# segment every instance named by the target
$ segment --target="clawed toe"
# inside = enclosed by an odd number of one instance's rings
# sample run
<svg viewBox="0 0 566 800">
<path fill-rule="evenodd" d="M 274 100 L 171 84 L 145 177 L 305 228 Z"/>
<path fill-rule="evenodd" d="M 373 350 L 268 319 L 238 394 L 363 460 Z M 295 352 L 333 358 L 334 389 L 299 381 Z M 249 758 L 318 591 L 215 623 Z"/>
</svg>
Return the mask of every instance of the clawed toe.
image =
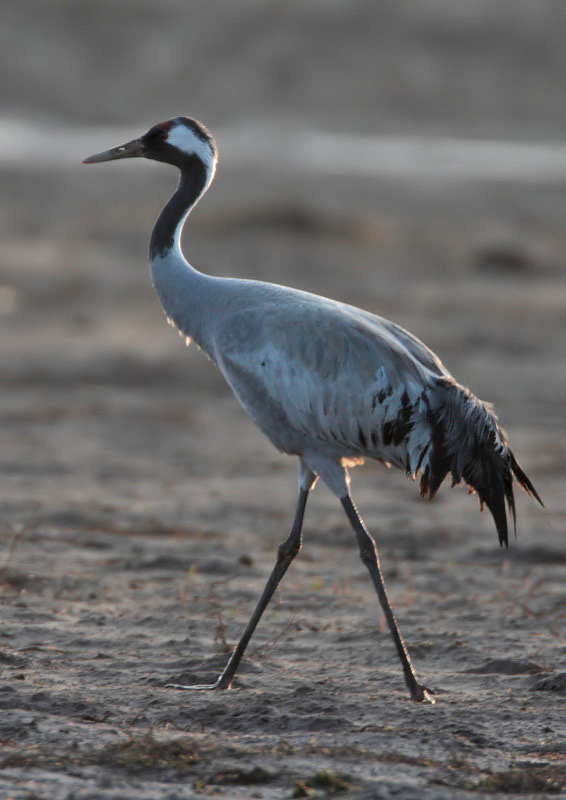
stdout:
<svg viewBox="0 0 566 800">
<path fill-rule="evenodd" d="M 173 683 L 166 684 L 164 688 L 186 691 L 199 691 L 222 690 L 231 689 L 231 681 L 228 683 L 220 677 L 212 684 L 206 684 L 188 685 Z"/>
<path fill-rule="evenodd" d="M 214 684 L 188 685 L 170 683 L 166 684 L 164 688 L 171 689 L 187 691 L 196 690 L 194 691 L 211 690 L 219 688 Z"/>
<path fill-rule="evenodd" d="M 433 693 L 426 687 L 417 684 L 414 688 L 411 693 L 412 699 L 417 702 L 421 702 L 426 703 L 433 704 L 437 703 Z"/>
</svg>

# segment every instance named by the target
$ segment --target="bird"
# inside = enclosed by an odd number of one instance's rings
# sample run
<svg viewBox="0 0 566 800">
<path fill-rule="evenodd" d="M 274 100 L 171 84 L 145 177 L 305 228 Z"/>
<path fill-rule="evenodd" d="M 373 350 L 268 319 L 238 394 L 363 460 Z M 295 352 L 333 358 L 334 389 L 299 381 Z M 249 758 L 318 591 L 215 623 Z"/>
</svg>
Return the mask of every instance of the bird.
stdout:
<svg viewBox="0 0 566 800">
<path fill-rule="evenodd" d="M 397 652 L 411 701 L 436 703 L 435 693 L 420 682 L 389 600 L 377 547 L 351 497 L 349 469 L 370 458 L 399 468 L 419 484 L 421 496 L 433 497 L 448 474 L 454 485 L 464 483 L 492 513 L 500 545 L 508 545 L 508 512 L 516 526 L 513 480 L 542 505 L 541 498 L 513 454 L 492 407 L 455 380 L 434 352 L 405 328 L 368 311 L 312 293 L 262 281 L 211 276 L 197 270 L 186 259 L 181 248 L 181 234 L 188 216 L 213 181 L 217 164 L 217 148 L 214 138 L 203 124 L 191 117 L 179 116 L 155 125 L 137 139 L 84 159 L 85 164 L 140 157 L 172 165 L 181 172 L 178 187 L 160 213 L 151 234 L 149 253 L 151 280 L 167 318 L 189 342 L 193 340 L 218 367 L 243 409 L 280 452 L 298 457 L 298 498 L 290 534 L 278 547 L 276 562 L 257 604 L 221 675 L 212 683 L 189 685 L 173 683 L 166 686 L 182 690 L 211 690 L 230 689 L 244 652 L 277 586 L 302 547 L 303 520 L 309 493 L 320 479 L 340 501 L 355 536 L 362 561 L 369 572 Z"/>
</svg>

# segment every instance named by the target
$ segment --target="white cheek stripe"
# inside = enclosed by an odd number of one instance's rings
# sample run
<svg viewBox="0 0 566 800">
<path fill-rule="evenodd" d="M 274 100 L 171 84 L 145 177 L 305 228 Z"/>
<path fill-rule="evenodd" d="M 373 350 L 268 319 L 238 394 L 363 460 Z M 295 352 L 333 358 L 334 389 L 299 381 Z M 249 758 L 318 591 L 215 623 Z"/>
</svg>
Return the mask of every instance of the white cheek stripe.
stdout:
<svg viewBox="0 0 566 800">
<path fill-rule="evenodd" d="M 171 128 L 167 136 L 167 142 L 183 152 L 189 154 L 193 153 L 200 158 L 210 172 L 214 170 L 215 163 L 215 159 L 209 145 L 184 125 L 178 124 Z"/>
</svg>

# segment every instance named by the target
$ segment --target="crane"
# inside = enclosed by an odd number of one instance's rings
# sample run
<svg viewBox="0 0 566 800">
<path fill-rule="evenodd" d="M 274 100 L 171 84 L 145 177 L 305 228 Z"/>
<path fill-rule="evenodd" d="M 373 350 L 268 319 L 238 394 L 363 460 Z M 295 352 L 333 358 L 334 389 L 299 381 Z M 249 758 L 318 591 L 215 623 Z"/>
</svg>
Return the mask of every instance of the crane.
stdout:
<svg viewBox="0 0 566 800">
<path fill-rule="evenodd" d="M 515 525 L 514 477 L 523 490 L 543 504 L 533 485 L 519 465 L 491 408 L 453 378 L 437 356 L 415 336 L 396 324 L 359 308 L 303 291 L 261 281 L 216 277 L 201 273 L 188 263 L 181 250 L 181 233 L 187 217 L 212 182 L 217 164 L 217 145 L 208 130 L 196 119 L 180 116 L 155 125 L 141 137 L 83 160 L 86 165 L 139 156 L 173 165 L 180 170 L 180 184 L 158 217 L 150 239 L 150 267 L 153 284 L 167 318 L 189 341 L 194 340 L 216 364 L 246 412 L 279 451 L 299 457 L 299 495 L 290 535 L 278 548 L 276 562 L 255 609 L 224 670 L 213 684 L 167 685 L 183 690 L 230 689 L 242 656 L 273 593 L 302 546 L 302 526 L 308 495 L 320 478 L 341 503 L 355 535 L 361 559 L 368 570 L 394 642 L 412 701 L 435 703 L 434 693 L 419 681 L 387 595 L 377 547 L 351 497 L 349 469 L 368 457 L 402 469 L 420 485 L 420 495 L 432 498 L 448 473 L 453 484 L 466 483 L 492 513 L 501 547 L 508 544 L 507 506 Z"/>
</svg>

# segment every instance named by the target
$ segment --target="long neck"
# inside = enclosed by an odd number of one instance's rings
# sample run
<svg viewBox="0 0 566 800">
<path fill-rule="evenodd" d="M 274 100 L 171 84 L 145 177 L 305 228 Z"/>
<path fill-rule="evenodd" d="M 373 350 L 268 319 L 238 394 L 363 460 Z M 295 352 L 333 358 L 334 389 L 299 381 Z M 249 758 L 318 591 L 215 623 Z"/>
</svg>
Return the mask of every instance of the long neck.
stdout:
<svg viewBox="0 0 566 800">
<path fill-rule="evenodd" d="M 193 158 L 180 165 L 181 176 L 178 188 L 161 213 L 153 229 L 150 244 L 150 266 L 153 284 L 168 319 L 189 339 L 193 339 L 208 352 L 207 339 L 207 305 L 209 301 L 209 285 L 212 279 L 195 270 L 185 259 L 181 250 L 181 233 L 186 219 L 191 210 L 207 188 L 213 176 L 199 159 Z"/>
<path fill-rule="evenodd" d="M 185 160 L 181 167 L 180 181 L 177 189 L 160 214 L 153 230 L 150 243 L 150 259 L 164 258 L 167 253 L 175 249 L 180 250 L 181 233 L 185 220 L 192 209 L 207 188 L 213 176 L 208 174 L 204 164 L 194 156 Z"/>
</svg>

